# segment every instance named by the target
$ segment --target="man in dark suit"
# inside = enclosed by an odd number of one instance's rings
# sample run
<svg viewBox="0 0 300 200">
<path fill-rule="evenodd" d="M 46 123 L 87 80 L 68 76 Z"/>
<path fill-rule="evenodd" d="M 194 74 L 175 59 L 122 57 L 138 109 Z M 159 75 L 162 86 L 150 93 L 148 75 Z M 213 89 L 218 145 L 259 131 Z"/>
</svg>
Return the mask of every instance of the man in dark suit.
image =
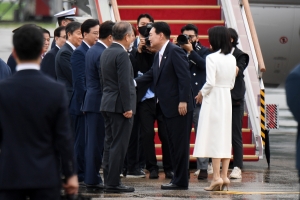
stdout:
<svg viewBox="0 0 300 200">
<path fill-rule="evenodd" d="M 0 85 L 0 149 L 0 200 L 18 200 L 30 198 L 32 200 L 55 200 L 60 199 L 61 181 L 58 159 L 58 154 L 61 158 L 61 163 L 62 173 L 66 179 L 65 190 L 68 194 L 75 194 L 78 190 L 78 186 L 77 177 L 75 173 L 73 157 L 73 145 L 71 131 L 68 121 L 68 113 L 66 93 L 64 87 L 49 78 L 39 71 L 40 56 L 42 51 L 43 43 L 43 35 L 40 29 L 25 24 L 13 37 L 13 42 L 14 48 L 13 53 L 18 63 L 16 70 L 16 74 L 1 82 Z M 27 45 L 24 46 L 25 41 Z"/>
<path fill-rule="evenodd" d="M 84 181 L 87 186 L 87 191 L 92 190 L 103 189 L 103 182 L 99 172 L 102 162 L 102 156 L 104 144 L 105 130 L 104 121 L 103 117 L 100 112 L 100 107 L 101 103 L 102 93 L 99 74 L 98 70 L 100 69 L 100 57 L 102 53 L 105 49 L 111 45 L 112 41 L 112 28 L 115 22 L 107 21 L 101 24 L 99 32 L 99 38 L 98 42 L 87 51 L 85 58 L 85 62 L 86 66 L 85 70 L 86 86 L 86 93 L 82 110 L 85 114 L 85 126 L 86 130 L 85 145 L 85 170 Z"/>
<path fill-rule="evenodd" d="M 68 100 L 70 101 L 73 91 L 72 76 L 71 61 L 70 63 L 71 56 L 73 52 L 81 43 L 82 42 L 81 25 L 79 22 L 70 22 L 66 27 L 66 37 L 67 41 L 66 42 L 58 52 L 56 55 L 55 60 L 55 68 L 57 79 L 59 82 L 63 83 L 66 87 L 67 92 L 68 96 Z"/>
<path fill-rule="evenodd" d="M 166 125 L 174 174 L 173 178 L 169 184 L 162 185 L 161 189 L 177 190 L 182 189 L 188 189 L 188 173 L 189 151 L 189 142 L 194 104 L 191 87 L 191 81 L 188 61 L 186 55 L 183 50 L 169 41 L 171 33 L 169 25 L 164 22 L 155 22 L 152 26 L 149 39 L 152 47 L 158 50 L 155 56 L 153 65 L 151 69 L 141 77 L 136 79 L 138 89 L 152 82 L 158 108 L 162 114 Z"/>
<path fill-rule="evenodd" d="M 157 163 L 154 139 L 155 132 L 154 131 L 154 123 L 157 119 L 158 131 L 158 135 L 162 145 L 162 152 L 163 168 L 165 173 L 165 177 L 170 179 L 173 177 L 172 166 L 168 141 L 165 124 L 163 120 L 162 114 L 156 109 L 155 94 L 151 89 L 150 85 L 137 91 L 137 111 L 140 117 L 139 116 L 141 127 L 141 140 L 142 146 L 145 150 L 144 152 L 146 163 L 146 168 L 149 172 L 149 179 L 155 179 L 159 178 L 158 172 L 159 170 Z M 147 72 L 152 67 L 155 54 L 156 51 L 148 45 L 146 45 L 145 37 L 149 34 L 146 30 L 147 30 L 147 24 L 154 23 L 154 19 L 148 13 L 139 15 L 137 21 L 139 33 L 139 37 L 135 41 L 138 50 L 136 53 L 136 60 L 140 76 L 141 75 Z"/>
<path fill-rule="evenodd" d="M 120 181 L 120 174 L 122 171 L 123 163 L 128 145 L 133 123 L 133 115 L 135 114 L 136 104 L 136 94 L 133 76 L 133 70 L 127 51 L 134 39 L 134 34 L 130 23 L 126 22 L 119 22 L 114 25 L 112 30 L 113 44 L 103 52 L 100 58 L 100 63 L 101 71 L 100 78 L 103 94 L 100 109 L 105 121 L 105 138 L 103 162 L 103 168 L 105 188 L 106 192 L 133 192 L 135 188 L 122 185 Z"/>
<path fill-rule="evenodd" d="M 195 97 L 202 88 L 206 81 L 206 56 L 210 54 L 209 49 L 201 45 L 198 41 L 198 29 L 195 25 L 191 24 L 184 25 L 181 30 L 181 33 L 185 35 L 189 38 L 188 43 L 180 46 L 185 50 L 189 61 L 189 65 L 191 74 L 191 84 L 194 96 Z M 197 170 L 194 174 L 198 176 L 198 179 L 207 179 L 208 175 L 207 171 L 208 165 L 208 158 L 197 158 Z M 197 134 L 197 130 L 200 110 L 201 108 L 201 104 L 196 104 L 193 113 L 193 122 L 194 126 L 195 134 Z"/>
<path fill-rule="evenodd" d="M 6 78 L 11 75 L 11 71 L 8 65 L 0 58 L 0 80 L 2 80 Z"/>
<path fill-rule="evenodd" d="M 61 27 L 56 28 L 54 32 L 54 34 L 55 46 L 46 54 L 41 63 L 41 71 L 53 78 L 55 80 L 56 80 L 55 63 L 55 58 L 57 53 L 61 47 L 65 44 L 66 40 L 66 34 L 65 27 L 63 26 L 59 26 Z"/>
<path fill-rule="evenodd" d="M 299 87 L 300 83 L 300 65 L 298 65 L 291 71 L 286 80 L 285 87 L 286 93 L 287 103 L 295 119 L 298 123 L 298 131 L 296 145 L 296 167 L 298 170 L 298 177 L 300 177 L 300 125 L 299 127 L 300 121 L 300 103 L 299 105 L 300 97 L 300 91 Z"/>
<path fill-rule="evenodd" d="M 242 179 L 243 157 L 243 151 L 242 128 L 242 124 L 244 113 L 244 97 L 246 90 L 244 79 L 244 71 L 247 67 L 249 62 L 249 56 L 237 47 L 238 43 L 238 35 L 236 31 L 232 28 L 228 28 L 231 38 L 232 50 L 232 54 L 236 59 L 236 65 L 238 70 L 235 81 L 234 87 L 231 91 L 232 105 L 232 139 L 233 161 L 233 169 L 229 177 L 232 179 Z"/>
<path fill-rule="evenodd" d="M 75 132 L 75 147 L 74 145 L 75 152 L 75 156 L 77 164 L 78 171 L 77 171 L 79 182 L 83 182 L 85 170 L 84 169 L 85 164 L 84 160 L 85 144 L 85 121 L 83 112 L 81 110 L 83 103 L 86 90 L 85 81 L 85 57 L 87 50 L 97 42 L 99 35 L 99 21 L 94 19 L 88 19 L 82 23 L 81 27 L 81 31 L 83 39 L 81 44 L 73 53 L 70 60 L 71 64 L 72 72 L 73 92 L 70 103 L 69 107 L 69 111 L 71 115 L 73 128 Z"/>
</svg>

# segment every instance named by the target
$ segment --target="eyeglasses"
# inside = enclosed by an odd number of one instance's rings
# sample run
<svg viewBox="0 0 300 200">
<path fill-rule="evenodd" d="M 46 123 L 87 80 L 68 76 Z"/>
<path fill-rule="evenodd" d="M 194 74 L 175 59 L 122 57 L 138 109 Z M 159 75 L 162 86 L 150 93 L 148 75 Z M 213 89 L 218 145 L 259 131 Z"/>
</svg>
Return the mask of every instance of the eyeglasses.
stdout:
<svg viewBox="0 0 300 200">
<path fill-rule="evenodd" d="M 99 32 L 92 32 L 92 34 L 97 35 L 99 35 Z"/>
</svg>

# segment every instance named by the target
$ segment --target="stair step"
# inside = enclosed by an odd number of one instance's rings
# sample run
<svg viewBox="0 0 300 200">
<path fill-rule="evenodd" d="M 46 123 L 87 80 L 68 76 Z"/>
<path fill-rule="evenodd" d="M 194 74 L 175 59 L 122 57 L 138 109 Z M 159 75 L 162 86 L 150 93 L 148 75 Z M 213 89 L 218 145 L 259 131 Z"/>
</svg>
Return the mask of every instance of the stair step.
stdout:
<svg viewBox="0 0 300 200">
<path fill-rule="evenodd" d="M 255 144 L 243 144 L 243 155 L 255 155 L 256 148 Z M 155 144 L 155 147 L 156 155 L 161 155 L 162 153 L 161 144 Z M 194 150 L 194 144 L 190 144 L 190 155 L 192 155 Z"/>
<path fill-rule="evenodd" d="M 121 9 L 140 9 L 138 10 L 145 9 L 180 9 L 219 9 L 222 7 L 218 5 L 118 5 L 118 8 Z M 142 13 L 144 12 L 139 12 Z"/>
<path fill-rule="evenodd" d="M 186 5 L 187 3 L 186 1 L 178 0 L 169 0 L 171 1 L 163 0 L 165 1 L 157 0 L 150 0 L 152 1 L 146 0 L 140 0 L 137 2 L 141 5 L 177 5 Z M 217 5 L 217 0 L 189 0 L 188 3 L 192 5 L 192 4 L 203 5 Z M 138 1 L 126 0 L 117 0 L 118 5 L 136 5 L 136 2 Z"/>
<path fill-rule="evenodd" d="M 186 6 L 181 8 L 180 6 L 138 6 L 133 7 L 127 6 L 119 6 L 119 11 L 121 19 L 125 21 L 135 19 L 142 13 L 149 13 L 155 20 L 156 21 L 161 21 L 156 19 L 180 20 L 217 20 L 221 19 L 221 10 L 220 6 L 210 6 L 210 8 L 206 8 L 199 6 L 193 6 L 195 7 L 190 6 Z"/>
<path fill-rule="evenodd" d="M 169 20 L 155 19 L 156 22 L 161 21 L 163 21 L 169 24 L 171 31 L 171 32 L 173 35 L 177 35 L 181 34 L 181 28 L 187 24 L 191 23 L 197 26 L 199 30 L 199 34 L 207 33 L 208 29 L 215 26 L 219 25 L 220 26 L 224 26 L 224 20 Z M 136 20 L 125 20 L 127 21 L 136 26 Z"/>
<path fill-rule="evenodd" d="M 260 158 L 256 155 L 243 155 L 243 161 L 258 161 L 259 159 Z M 162 159 L 162 155 L 156 155 L 157 160 L 161 161 Z M 190 161 L 196 161 L 196 157 L 190 156 Z M 233 160 L 233 156 L 231 156 L 231 161 Z"/>
</svg>

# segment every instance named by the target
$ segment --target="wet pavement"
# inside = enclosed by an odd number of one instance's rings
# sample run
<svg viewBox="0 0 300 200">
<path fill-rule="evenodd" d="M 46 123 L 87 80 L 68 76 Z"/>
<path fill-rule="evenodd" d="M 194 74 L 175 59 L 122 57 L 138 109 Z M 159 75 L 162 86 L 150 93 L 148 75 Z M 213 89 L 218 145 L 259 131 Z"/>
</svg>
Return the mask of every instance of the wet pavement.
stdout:
<svg viewBox="0 0 300 200">
<path fill-rule="evenodd" d="M 188 190 L 180 191 L 175 191 L 161 190 L 160 188 L 161 184 L 169 183 L 170 179 L 165 179 L 163 171 L 159 173 L 159 179 L 148 179 L 149 173 L 146 178 L 123 178 L 122 180 L 123 184 L 135 187 L 135 192 L 131 193 L 115 194 L 109 194 L 101 192 L 92 194 L 90 193 L 85 193 L 85 189 L 80 189 L 80 193 L 86 196 L 92 197 L 93 200 L 104 199 L 163 199 L 167 200 L 172 199 L 299 199 L 299 188 L 297 172 L 295 169 L 295 150 L 296 132 L 276 131 L 276 133 L 271 133 L 270 137 L 271 157 L 271 164 L 269 170 L 265 158 L 256 162 L 244 162 L 244 169 L 242 175 L 242 179 L 232 180 L 228 191 L 210 192 L 204 191 L 204 187 L 208 187 L 212 179 L 212 175 L 209 175 L 208 180 L 200 181 L 193 175 L 195 169 L 190 170 L 191 176 Z"/>
</svg>

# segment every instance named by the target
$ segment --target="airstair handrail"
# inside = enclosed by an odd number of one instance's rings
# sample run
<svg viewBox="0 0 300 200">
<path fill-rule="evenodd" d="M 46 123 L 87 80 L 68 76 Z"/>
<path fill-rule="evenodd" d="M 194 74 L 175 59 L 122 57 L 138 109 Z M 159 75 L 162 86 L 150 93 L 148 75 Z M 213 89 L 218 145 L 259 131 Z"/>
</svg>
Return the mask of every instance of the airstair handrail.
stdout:
<svg viewBox="0 0 300 200">
<path fill-rule="evenodd" d="M 258 102 L 261 88 L 260 83 L 261 81 L 258 74 L 260 73 L 258 69 L 258 64 L 255 50 L 253 46 L 252 36 L 251 35 L 246 17 L 243 16 L 243 11 L 240 6 L 239 0 L 220 0 L 222 8 L 223 16 L 224 17 L 226 26 L 233 28 L 238 32 L 239 36 L 239 42 L 238 47 L 245 52 L 249 54 L 250 61 L 248 66 L 244 72 L 244 77 L 246 88 L 245 101 L 248 114 L 250 121 L 250 126 L 252 130 L 258 152 L 258 155 L 261 159 L 263 156 L 263 148 L 261 136 L 260 115 Z"/>
<path fill-rule="evenodd" d="M 258 39 L 258 38 L 254 23 L 250 8 L 249 1 L 247 0 L 242 0 L 242 1 L 246 15 L 248 23 L 252 38 L 258 62 L 258 66 L 260 70 L 260 72 L 266 72 L 266 70 L 262 54 Z M 260 73 L 260 77 L 262 77 L 262 73 Z"/>
<path fill-rule="evenodd" d="M 121 20 L 118 7 L 117 0 L 110 0 L 112 7 L 114 15 L 115 20 L 116 22 L 121 21 Z"/>
</svg>

